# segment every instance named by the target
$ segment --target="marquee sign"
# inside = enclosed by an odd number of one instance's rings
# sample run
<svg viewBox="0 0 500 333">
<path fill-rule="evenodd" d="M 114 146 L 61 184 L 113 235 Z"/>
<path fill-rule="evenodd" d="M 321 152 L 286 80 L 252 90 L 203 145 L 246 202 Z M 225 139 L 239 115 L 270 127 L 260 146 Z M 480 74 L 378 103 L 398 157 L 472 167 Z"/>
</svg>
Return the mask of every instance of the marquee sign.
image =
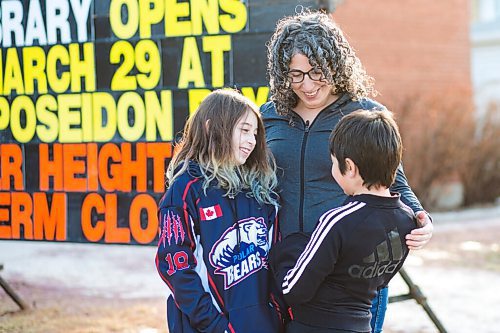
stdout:
<svg viewBox="0 0 500 333">
<path fill-rule="evenodd" d="M 111 0 L 103 1 L 81 0 L 8 0 L 0 3 L 0 196 L 0 239 L 139 244 L 154 244 L 158 234 L 157 203 L 165 189 L 164 171 L 172 155 L 172 142 L 183 127 L 185 120 L 211 90 L 221 87 L 236 87 L 259 105 L 267 100 L 269 91 L 265 75 L 265 45 L 278 19 L 294 11 L 296 6 L 276 1 L 252 0 Z"/>
</svg>

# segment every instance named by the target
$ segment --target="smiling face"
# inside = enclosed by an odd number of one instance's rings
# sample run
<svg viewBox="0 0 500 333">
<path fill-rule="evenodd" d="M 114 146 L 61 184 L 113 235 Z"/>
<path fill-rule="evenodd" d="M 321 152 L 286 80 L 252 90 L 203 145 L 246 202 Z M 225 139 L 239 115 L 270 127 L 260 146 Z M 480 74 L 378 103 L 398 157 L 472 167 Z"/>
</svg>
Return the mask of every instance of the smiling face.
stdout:
<svg viewBox="0 0 500 333">
<path fill-rule="evenodd" d="M 291 83 L 291 87 L 294 93 L 298 96 L 299 100 L 296 108 L 305 109 L 309 109 L 317 111 L 322 109 L 334 101 L 335 96 L 331 94 L 331 86 L 324 80 L 317 81 L 311 79 L 309 75 L 304 75 L 304 80 L 299 83 Z M 289 66 L 289 71 L 293 73 L 293 71 L 309 72 L 314 67 L 309 63 L 309 59 L 303 54 L 295 54 L 291 59 Z"/>
<path fill-rule="evenodd" d="M 244 164 L 254 149 L 256 144 L 256 137 L 258 130 L 258 122 L 257 117 L 254 112 L 249 110 L 239 119 L 233 131 L 232 138 L 232 144 L 234 156 L 236 163 L 240 165 Z"/>
</svg>

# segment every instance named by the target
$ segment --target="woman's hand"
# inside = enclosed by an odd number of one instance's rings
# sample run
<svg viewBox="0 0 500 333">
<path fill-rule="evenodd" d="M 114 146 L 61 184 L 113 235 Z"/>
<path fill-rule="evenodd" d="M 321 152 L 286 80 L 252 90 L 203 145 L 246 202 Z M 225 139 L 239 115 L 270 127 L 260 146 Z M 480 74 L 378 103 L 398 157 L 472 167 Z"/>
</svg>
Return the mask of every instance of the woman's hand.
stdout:
<svg viewBox="0 0 500 333">
<path fill-rule="evenodd" d="M 412 230 L 410 234 L 406 235 L 406 244 L 410 250 L 416 250 L 421 249 L 428 243 L 432 236 L 433 228 L 434 228 L 428 214 L 424 211 L 420 211 L 416 213 L 417 221 L 417 225 L 419 228 Z"/>
</svg>

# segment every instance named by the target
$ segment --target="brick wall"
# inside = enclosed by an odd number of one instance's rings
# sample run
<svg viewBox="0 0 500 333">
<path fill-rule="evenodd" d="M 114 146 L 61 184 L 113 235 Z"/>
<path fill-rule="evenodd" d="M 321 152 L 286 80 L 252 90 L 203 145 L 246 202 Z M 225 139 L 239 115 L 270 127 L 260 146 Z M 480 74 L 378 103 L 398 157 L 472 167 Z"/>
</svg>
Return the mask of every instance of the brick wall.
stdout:
<svg viewBox="0 0 500 333">
<path fill-rule="evenodd" d="M 463 97 L 470 101 L 471 80 L 470 75 L 470 50 L 469 33 L 470 7 L 468 0 L 449 0 L 445 1 L 425 0 L 343 0 L 332 15 L 346 34 L 368 72 L 376 81 L 376 88 L 381 94 L 376 98 L 389 106 L 408 95 L 423 94 L 439 94 L 444 91 L 459 89 L 466 92 Z"/>
</svg>

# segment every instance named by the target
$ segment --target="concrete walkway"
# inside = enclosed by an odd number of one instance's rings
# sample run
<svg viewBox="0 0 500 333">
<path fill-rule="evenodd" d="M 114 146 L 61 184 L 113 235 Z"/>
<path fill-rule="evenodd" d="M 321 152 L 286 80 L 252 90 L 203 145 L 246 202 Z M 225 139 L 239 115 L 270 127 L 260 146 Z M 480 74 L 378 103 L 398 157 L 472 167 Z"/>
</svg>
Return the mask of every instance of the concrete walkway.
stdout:
<svg viewBox="0 0 500 333">
<path fill-rule="evenodd" d="M 499 269 L 491 270 L 475 269 L 469 266 L 465 267 L 458 267 L 452 264 L 439 266 L 431 263 L 435 260 L 443 263 L 451 256 L 459 256 L 463 253 L 447 253 L 441 250 L 447 246 L 441 244 L 437 250 L 435 244 L 430 244 L 428 248 L 418 251 L 412 252 L 405 264 L 405 269 L 411 277 L 414 283 L 420 287 L 426 297 L 431 308 L 449 333 L 468 333 L 473 332 L 490 333 L 499 332 L 498 325 L 500 321 L 500 307 L 498 303 L 500 280 L 500 273 Z M 434 237 L 435 242 L 453 242 L 457 240 L 449 235 L 459 232 L 468 236 L 461 237 L 460 244 L 449 244 L 450 252 L 454 248 L 467 246 L 473 251 L 480 251 L 480 243 L 474 241 L 479 238 L 495 238 L 495 243 L 489 245 L 487 256 L 495 256 L 494 262 L 500 263 L 500 204 L 492 207 L 468 209 L 461 211 L 432 214 L 435 226 Z M 384 326 L 388 332 L 416 332 L 420 333 L 437 332 L 436 328 L 424 311 L 422 307 L 412 300 L 390 304 Z M 408 291 L 404 282 L 398 274 L 390 283 L 390 295 L 406 294 Z"/>
<path fill-rule="evenodd" d="M 68 288 L 86 295 L 95 295 L 117 298 L 164 298 L 168 290 L 158 276 L 154 264 L 155 246 L 137 246 L 9 241 L 1 240 L 0 245 L 0 263 L 4 263 L 4 269 L 1 273 L 5 280 L 22 281 L 34 285 Z M 424 265 L 426 252 L 410 256 L 405 266 L 407 271 L 428 297 L 430 304 L 449 332 L 498 332 L 498 324 L 500 320 L 500 309 L 498 303 L 500 280 L 500 271 L 475 270 L 459 267 L 438 267 Z M 458 212 L 440 213 L 433 214 L 436 235 L 459 229 L 472 228 L 471 235 L 477 230 L 500 229 L 500 205 L 488 208 L 472 209 Z M 390 304 L 386 324 L 387 332 L 437 332 L 422 309 L 413 301 Z M 406 293 L 404 284 L 399 276 L 391 282 L 391 295 Z"/>
</svg>

